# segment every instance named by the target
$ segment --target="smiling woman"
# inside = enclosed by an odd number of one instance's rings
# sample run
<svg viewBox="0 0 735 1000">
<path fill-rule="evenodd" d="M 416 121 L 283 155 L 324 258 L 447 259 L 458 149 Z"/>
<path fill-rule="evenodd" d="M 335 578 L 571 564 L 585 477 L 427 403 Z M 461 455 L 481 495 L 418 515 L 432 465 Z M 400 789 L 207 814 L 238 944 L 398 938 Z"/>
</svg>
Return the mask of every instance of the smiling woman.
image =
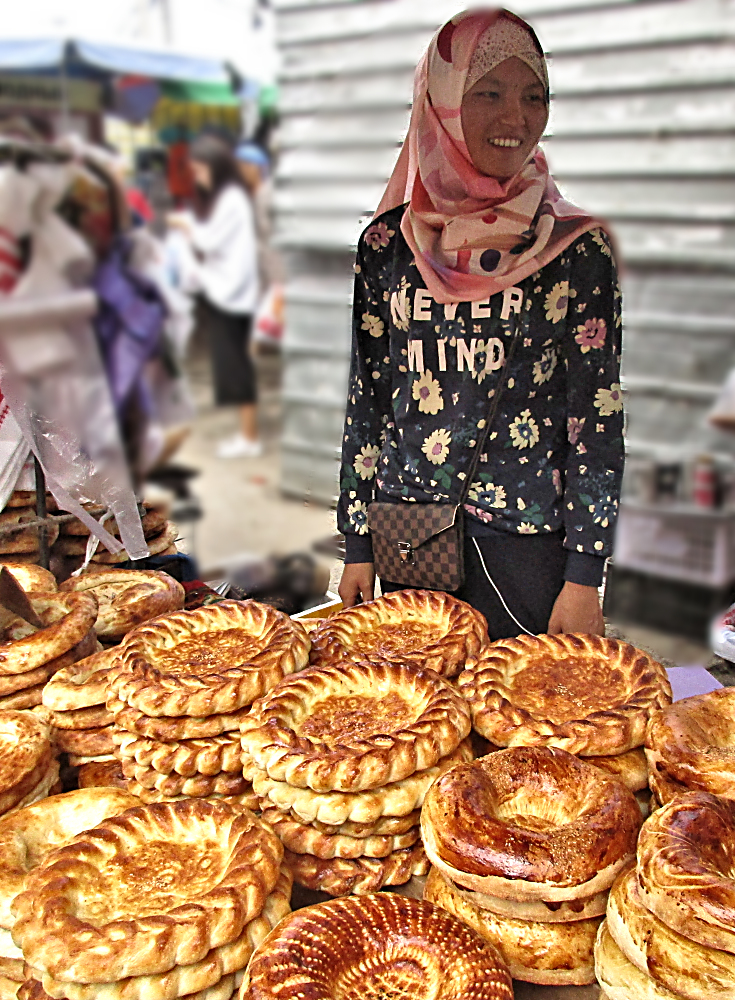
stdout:
<svg viewBox="0 0 735 1000">
<path fill-rule="evenodd" d="M 612 544 L 623 465 L 623 412 L 619 372 L 622 326 L 616 269 L 610 239 L 593 217 L 565 200 L 555 185 L 539 142 L 549 118 L 549 83 L 543 51 L 530 25 L 506 10 L 476 8 L 457 15 L 438 31 L 417 68 L 410 130 L 383 199 L 358 245 L 353 318 L 353 353 L 343 445 L 339 524 L 346 537 L 346 565 L 340 592 L 346 607 L 373 596 L 375 568 L 371 532 L 378 533 L 382 592 L 409 586 L 462 586 L 452 592 L 485 614 L 491 639 L 548 632 L 602 633 L 604 627 L 597 591 Z M 438 554 L 424 577 L 414 575 L 431 560 L 423 554 L 432 544 Z M 464 558 L 457 535 L 464 516 Z M 397 513 L 391 505 L 414 505 Z"/>
</svg>

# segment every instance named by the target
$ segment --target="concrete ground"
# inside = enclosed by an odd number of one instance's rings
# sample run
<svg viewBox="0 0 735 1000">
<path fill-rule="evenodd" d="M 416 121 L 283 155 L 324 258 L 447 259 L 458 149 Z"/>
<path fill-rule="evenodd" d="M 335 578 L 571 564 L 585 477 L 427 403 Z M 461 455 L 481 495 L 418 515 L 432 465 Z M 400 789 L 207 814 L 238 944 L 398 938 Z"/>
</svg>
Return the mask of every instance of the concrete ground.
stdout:
<svg viewBox="0 0 735 1000">
<path fill-rule="evenodd" d="M 326 538 L 336 532 L 334 512 L 318 505 L 283 497 L 279 491 L 281 406 L 280 399 L 281 363 L 279 354 L 260 354 L 257 359 L 260 399 L 259 411 L 264 453 L 260 459 L 221 460 L 216 457 L 216 442 L 237 430 L 237 418 L 234 409 L 217 407 L 213 404 L 209 362 L 205 351 L 200 345 L 193 353 L 189 368 L 192 391 L 198 410 L 191 434 L 177 455 L 176 461 L 197 469 L 200 474 L 193 481 L 193 491 L 201 502 L 203 516 L 194 529 L 183 526 L 184 550 L 195 553 L 204 579 L 216 576 L 223 562 L 310 550 L 315 541 Z M 723 683 L 735 683 L 735 677 L 723 663 L 715 658 L 705 644 L 628 622 L 610 622 L 609 631 L 649 651 L 667 663 L 682 666 L 698 665 L 710 667 Z M 336 587 L 341 571 L 341 562 L 327 562 L 332 574 L 332 588 Z"/>
</svg>

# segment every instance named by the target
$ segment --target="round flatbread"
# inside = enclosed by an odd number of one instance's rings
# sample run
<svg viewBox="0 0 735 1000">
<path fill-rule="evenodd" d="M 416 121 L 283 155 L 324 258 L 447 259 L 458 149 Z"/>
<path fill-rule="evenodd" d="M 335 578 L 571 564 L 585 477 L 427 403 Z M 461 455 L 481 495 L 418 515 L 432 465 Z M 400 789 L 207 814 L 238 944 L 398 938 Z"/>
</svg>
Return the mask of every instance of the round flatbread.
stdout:
<svg viewBox="0 0 735 1000">
<path fill-rule="evenodd" d="M 127 790 L 127 782 L 123 775 L 119 762 L 115 759 L 107 760 L 102 759 L 98 760 L 90 760 L 78 765 L 77 777 L 79 789 L 89 789 L 99 787 L 110 787 Z M 73 763 L 70 755 L 70 765 Z"/>
<path fill-rule="evenodd" d="M 215 714 L 207 717 L 151 717 L 121 702 L 110 690 L 107 700 L 107 706 L 112 713 L 117 727 L 137 735 L 165 742 L 213 737 L 228 732 L 239 731 L 241 722 L 250 711 L 250 705 L 235 712 Z"/>
<path fill-rule="evenodd" d="M 150 717 L 207 716 L 235 711 L 249 705 L 289 674 L 304 667 L 308 661 L 310 642 L 302 626 L 281 612 L 254 601 L 226 601 L 194 610 L 174 612 L 139 627 L 129 634 L 119 651 L 120 668 L 110 684 L 110 690 L 121 701 Z"/>
<path fill-rule="evenodd" d="M 88 574 L 68 580 L 60 586 L 62 591 L 91 592 L 98 600 L 98 614 L 94 629 L 102 639 L 108 641 L 121 639 L 136 627 L 160 615 L 184 608 L 185 594 L 183 586 L 166 573 L 157 571 L 113 569 L 103 573 Z"/>
<path fill-rule="evenodd" d="M 446 676 L 454 676 L 474 662 L 489 640 L 484 616 L 468 604 L 440 591 L 422 590 L 405 590 L 387 594 L 378 599 L 360 604 L 329 617 L 312 634 L 312 662 L 319 665 L 327 665 L 350 659 L 357 660 L 386 660 L 433 670 Z"/>
<path fill-rule="evenodd" d="M 434 766 L 441 758 L 454 751 L 472 728 L 467 704 L 437 673 L 395 663 L 347 663 L 332 667 L 310 668 L 284 681 L 257 703 L 241 725 L 242 749 L 272 779 L 319 792 L 337 791 L 352 792 L 378 788 Z"/>
<path fill-rule="evenodd" d="M 55 577 L 51 572 L 37 565 L 21 563 L 15 563 L 11 561 L 3 563 L 25 592 L 33 592 L 52 593 L 58 589 Z"/>
<path fill-rule="evenodd" d="M 14 938 L 30 965 L 63 982 L 107 983 L 128 977 L 168 972 L 174 968 L 202 961 L 210 950 L 235 941 L 262 910 L 278 879 L 283 848 L 273 832 L 250 812 L 235 810 L 223 802 L 194 800 L 135 808 L 99 824 L 49 855 L 28 875 L 24 891 L 14 900 Z M 152 879 L 151 872 L 165 872 L 166 878 Z M 95 899 L 94 908 L 86 905 L 91 892 Z M 124 920 L 125 934 L 119 932 Z"/>
<path fill-rule="evenodd" d="M 155 537 L 145 539 L 151 556 L 161 554 L 175 542 L 179 533 L 177 526 L 167 521 L 165 527 L 161 534 Z M 93 562 L 100 564 L 114 564 L 130 561 L 130 555 L 124 550 L 116 554 L 111 553 L 105 549 L 98 549 L 92 558 Z"/>
<path fill-rule="evenodd" d="M 187 777 L 198 775 L 215 775 L 221 772 L 242 773 L 242 757 L 239 733 L 225 734 L 205 739 L 165 742 L 148 739 L 118 729 L 112 734 L 120 758 L 154 770 L 164 775 L 175 774 Z"/>
<path fill-rule="evenodd" d="M 355 859 L 364 857 L 375 858 L 383 858 L 399 850 L 411 847 L 419 840 L 419 830 L 418 825 L 404 833 L 390 836 L 373 836 L 361 838 L 350 837 L 342 834 L 330 835 L 321 833 L 309 824 L 305 824 L 274 808 L 266 808 L 262 814 L 263 820 L 269 824 L 287 849 L 295 853 L 310 855 L 326 860 L 337 858 Z"/>
<path fill-rule="evenodd" d="M 112 737 L 113 726 L 105 726 L 94 729 L 82 730 L 54 730 L 54 742 L 61 751 L 80 755 L 97 756 L 114 752 L 114 743 Z"/>
<path fill-rule="evenodd" d="M 2 711 L 0 715 L 0 813 L 4 813 L 20 803 L 31 790 L 36 787 L 50 767 L 53 755 L 49 727 L 32 713 L 23 711 Z"/>
<path fill-rule="evenodd" d="M 43 703 L 47 708 L 57 711 L 72 711 L 105 704 L 107 693 L 109 672 L 116 662 L 116 650 L 104 650 L 92 654 L 73 664 L 59 670 L 44 689 Z"/>
<path fill-rule="evenodd" d="M 145 537 L 154 536 L 163 529 L 167 521 L 165 512 L 152 506 L 144 501 L 141 523 Z M 80 520 L 75 518 L 63 524 L 61 530 L 62 536 L 70 536 L 83 539 L 83 545 L 78 554 L 84 554 L 87 539 L 91 534 L 89 528 Z M 105 521 L 103 526 L 109 533 L 118 538 L 120 537 L 120 532 L 115 518 Z M 99 507 L 95 512 L 91 512 L 96 520 L 104 511 Z"/>
<path fill-rule="evenodd" d="M 19 618 L 0 633 L 0 674 L 15 674 L 27 672 L 61 656 L 84 639 L 93 627 L 97 612 L 96 598 L 88 594 L 34 594 L 29 596 L 33 609 L 44 623 L 44 627 L 37 630 Z"/>
<path fill-rule="evenodd" d="M 22 890 L 25 877 L 53 849 L 69 842 L 79 833 L 95 826 L 104 819 L 136 806 L 139 802 L 131 794 L 110 788 L 73 791 L 44 799 L 40 802 L 0 817 L 0 927 L 10 929 L 15 922 L 10 909 L 12 901 Z"/>
<path fill-rule="evenodd" d="M 121 765 L 124 776 L 135 781 L 144 788 L 157 791 L 169 798 L 183 795 L 194 797 L 205 797 L 215 794 L 227 796 L 233 796 L 242 794 L 250 789 L 250 783 L 243 778 L 242 773 L 222 773 L 210 776 L 198 775 L 187 777 L 176 774 L 162 774 L 154 769 L 139 765 L 134 761 L 122 758 Z"/>
<path fill-rule="evenodd" d="M 493 643 L 477 664 L 460 675 L 459 685 L 472 710 L 473 727 L 497 746 L 554 746 L 582 756 L 618 755 L 643 744 L 649 714 L 671 702 L 671 688 L 664 667 L 649 655 L 624 642 L 593 635 L 563 634 L 557 635 L 522 636 Z"/>
</svg>

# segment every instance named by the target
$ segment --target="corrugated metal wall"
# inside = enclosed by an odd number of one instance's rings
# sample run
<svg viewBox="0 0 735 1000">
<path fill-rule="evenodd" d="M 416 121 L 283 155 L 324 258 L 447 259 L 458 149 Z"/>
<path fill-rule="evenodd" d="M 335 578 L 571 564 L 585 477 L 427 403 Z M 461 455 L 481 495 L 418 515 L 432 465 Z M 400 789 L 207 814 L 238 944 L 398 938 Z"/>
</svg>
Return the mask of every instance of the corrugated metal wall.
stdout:
<svg viewBox="0 0 735 1000">
<path fill-rule="evenodd" d="M 729 368 L 735 365 L 735 0 L 667 0 L 607 3 L 584 0 L 525 0 L 512 8 L 532 21 L 551 56 L 551 81 L 555 96 L 546 148 L 556 178 L 566 195 L 612 222 L 626 268 L 624 278 L 626 329 L 624 368 L 627 393 L 629 452 L 664 459 L 685 458 L 705 449 L 728 458 L 734 441 L 707 428 L 704 417 Z M 329 502 L 336 494 L 336 471 L 348 362 L 352 248 L 365 219 L 377 204 L 407 125 L 414 65 L 437 26 L 461 7 L 439 0 L 346 0 L 323 3 L 307 0 L 277 0 L 278 34 L 283 58 L 281 152 L 277 178 L 277 237 L 286 253 L 288 267 L 283 490 Z"/>
</svg>

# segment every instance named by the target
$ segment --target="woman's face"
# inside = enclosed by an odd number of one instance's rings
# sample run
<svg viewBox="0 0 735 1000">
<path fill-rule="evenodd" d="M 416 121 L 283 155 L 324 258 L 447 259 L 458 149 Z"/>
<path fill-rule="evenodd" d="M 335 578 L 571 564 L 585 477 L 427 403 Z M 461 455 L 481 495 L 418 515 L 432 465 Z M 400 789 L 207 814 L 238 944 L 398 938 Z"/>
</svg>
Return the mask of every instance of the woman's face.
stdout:
<svg viewBox="0 0 735 1000">
<path fill-rule="evenodd" d="M 502 62 L 478 81 L 464 96 L 461 108 L 461 121 L 465 139 L 472 162 L 478 171 L 501 181 L 506 181 L 519 171 L 543 134 L 548 118 L 548 108 L 544 87 L 539 79 L 526 63 L 516 57 L 512 57 Z"/>
<path fill-rule="evenodd" d="M 205 191 L 210 191 L 212 187 L 212 171 L 208 164 L 191 159 L 191 169 L 195 185 L 199 188 Z"/>
</svg>

